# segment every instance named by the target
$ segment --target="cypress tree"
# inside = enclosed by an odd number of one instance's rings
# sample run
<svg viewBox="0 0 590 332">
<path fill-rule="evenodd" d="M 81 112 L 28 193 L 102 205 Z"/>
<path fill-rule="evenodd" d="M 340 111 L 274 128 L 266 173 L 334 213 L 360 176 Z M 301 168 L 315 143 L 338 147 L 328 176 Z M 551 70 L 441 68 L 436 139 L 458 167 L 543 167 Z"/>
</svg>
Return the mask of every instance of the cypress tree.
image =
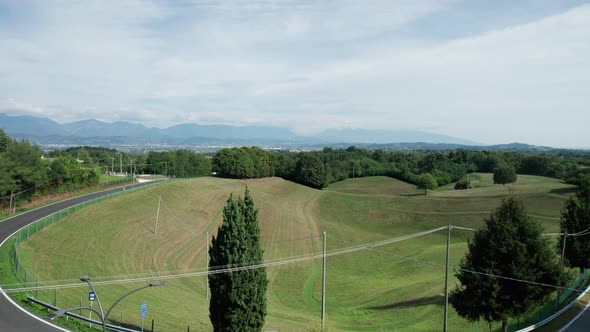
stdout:
<svg viewBox="0 0 590 332">
<path fill-rule="evenodd" d="M 265 268 L 254 269 L 214 274 L 209 277 L 209 286 L 211 290 L 210 317 L 214 331 L 261 331 L 263 327 L 266 313 L 266 300 L 265 296 L 268 282 Z M 223 223 L 218 232 L 217 237 L 213 237 L 210 249 L 210 270 L 213 271 L 220 268 L 244 266 L 261 263 L 263 259 L 263 251 L 261 246 L 260 231 L 258 220 L 258 212 L 248 189 L 246 189 L 245 196 L 236 200 L 230 194 L 223 212 Z"/>
</svg>

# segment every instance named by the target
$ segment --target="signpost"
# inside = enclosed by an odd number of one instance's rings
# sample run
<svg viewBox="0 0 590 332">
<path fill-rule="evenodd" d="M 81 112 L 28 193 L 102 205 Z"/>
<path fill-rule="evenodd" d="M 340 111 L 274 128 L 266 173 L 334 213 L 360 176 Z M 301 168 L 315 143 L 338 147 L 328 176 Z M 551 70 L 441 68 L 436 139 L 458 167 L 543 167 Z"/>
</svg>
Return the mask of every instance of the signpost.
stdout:
<svg viewBox="0 0 590 332">
<path fill-rule="evenodd" d="M 140 312 L 142 321 L 141 331 L 143 332 L 144 326 L 144 319 L 147 315 L 147 303 L 142 303 L 140 308 Z"/>
<path fill-rule="evenodd" d="M 88 299 L 90 302 L 90 308 L 92 308 L 92 302 L 96 300 L 96 293 L 94 291 L 90 291 L 88 295 Z M 89 319 L 93 318 L 92 317 L 92 311 L 90 311 L 89 314 Z M 90 322 L 89 327 L 92 328 L 92 323 L 91 324 Z"/>
</svg>

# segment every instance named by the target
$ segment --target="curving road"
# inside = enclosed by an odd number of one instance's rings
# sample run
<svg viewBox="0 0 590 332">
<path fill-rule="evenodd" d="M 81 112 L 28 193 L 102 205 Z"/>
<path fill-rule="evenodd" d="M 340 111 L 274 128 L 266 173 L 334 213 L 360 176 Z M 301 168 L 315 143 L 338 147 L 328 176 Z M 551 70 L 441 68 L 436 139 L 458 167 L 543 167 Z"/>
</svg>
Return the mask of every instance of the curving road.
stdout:
<svg viewBox="0 0 590 332">
<path fill-rule="evenodd" d="M 38 208 L 13 217 L 6 219 L 0 223 L 0 243 L 2 244 L 13 234 L 20 229 L 37 220 L 56 212 L 80 203 L 128 189 L 153 184 L 152 181 L 147 183 L 126 186 L 89 194 L 69 199 Z M 23 332 L 45 332 L 68 331 L 31 314 L 18 306 L 0 289 L 0 331 Z"/>
<path fill-rule="evenodd" d="M 581 332 L 590 330 L 590 311 L 588 311 L 588 304 L 584 309 L 567 324 L 565 328 L 563 328 L 558 332 Z"/>
</svg>

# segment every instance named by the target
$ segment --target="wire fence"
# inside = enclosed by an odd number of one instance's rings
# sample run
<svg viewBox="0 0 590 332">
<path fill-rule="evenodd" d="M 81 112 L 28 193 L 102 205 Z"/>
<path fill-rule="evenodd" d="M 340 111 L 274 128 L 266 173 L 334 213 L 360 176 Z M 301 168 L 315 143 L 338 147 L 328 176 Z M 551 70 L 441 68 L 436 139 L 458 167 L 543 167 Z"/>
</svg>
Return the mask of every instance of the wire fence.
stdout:
<svg viewBox="0 0 590 332">
<path fill-rule="evenodd" d="M 48 226 L 82 209 L 100 202 L 148 188 L 159 183 L 128 189 L 100 197 L 88 200 L 73 206 L 44 217 L 29 225 L 23 228 L 14 235 L 14 244 L 11 249 L 11 254 L 15 275 L 25 288 L 34 287 L 40 287 L 39 278 L 24 266 L 18 254 L 18 248 L 23 241 L 25 241 L 35 234 L 41 231 Z M 34 290 L 27 293 L 38 299 L 52 304 L 56 307 L 58 299 L 58 289 L 51 290 Z"/>
</svg>

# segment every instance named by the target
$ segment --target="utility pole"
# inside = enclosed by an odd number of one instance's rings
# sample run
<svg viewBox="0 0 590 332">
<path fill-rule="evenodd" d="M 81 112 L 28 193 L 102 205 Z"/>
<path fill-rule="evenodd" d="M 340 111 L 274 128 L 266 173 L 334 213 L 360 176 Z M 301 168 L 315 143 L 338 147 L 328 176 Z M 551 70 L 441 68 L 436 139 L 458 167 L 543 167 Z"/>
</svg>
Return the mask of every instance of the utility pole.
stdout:
<svg viewBox="0 0 590 332">
<path fill-rule="evenodd" d="M 9 210 L 9 214 L 13 213 L 12 212 L 12 208 L 13 196 L 14 193 L 13 190 L 11 190 L 10 199 Z"/>
<path fill-rule="evenodd" d="M 447 332 L 448 312 L 448 304 L 449 300 L 448 283 L 449 266 L 450 248 L 450 244 L 451 232 L 452 226 L 449 223 L 448 227 L 447 240 L 446 263 L 445 276 L 445 295 L 444 318 L 444 323 L 443 332 Z"/>
<path fill-rule="evenodd" d="M 352 169 L 353 171 L 353 180 L 355 177 L 355 167 L 354 164 Z"/>
<path fill-rule="evenodd" d="M 155 229 L 154 233 L 157 237 L 157 230 L 159 218 L 159 214 L 161 201 L 161 196 L 159 196 L 159 198 L 157 210 L 157 214 L 156 218 Z"/>
<path fill-rule="evenodd" d="M 112 176 L 114 173 L 114 155 L 112 158 L 111 174 Z"/>
<path fill-rule="evenodd" d="M 208 283 L 209 259 L 209 244 L 208 240 L 209 236 L 209 232 L 206 232 L 206 272 L 207 270 L 206 279 L 206 286 L 205 284 L 206 292 L 206 299 L 209 300 L 209 290 Z"/>
<path fill-rule="evenodd" d="M 564 260 L 566 244 L 566 240 L 568 235 L 567 230 L 568 229 L 564 229 L 563 238 L 562 249 L 561 258 L 562 264 L 564 264 Z M 556 301 L 556 308 L 559 309 L 559 305 L 560 303 L 559 299 L 561 294 L 561 291 L 558 291 Z"/>
<path fill-rule="evenodd" d="M 323 235 L 323 255 L 322 276 L 322 310 L 321 317 L 322 331 L 326 330 L 325 329 L 325 297 L 326 275 L 326 233 L 324 230 Z"/>
<path fill-rule="evenodd" d="M 567 228 L 566 230 L 565 228 L 564 233 L 562 248 L 562 252 L 561 256 L 562 262 L 564 259 L 566 244 L 566 240 L 568 235 L 567 232 Z"/>
<path fill-rule="evenodd" d="M 120 154 L 120 172 L 122 175 L 122 154 Z"/>
</svg>

